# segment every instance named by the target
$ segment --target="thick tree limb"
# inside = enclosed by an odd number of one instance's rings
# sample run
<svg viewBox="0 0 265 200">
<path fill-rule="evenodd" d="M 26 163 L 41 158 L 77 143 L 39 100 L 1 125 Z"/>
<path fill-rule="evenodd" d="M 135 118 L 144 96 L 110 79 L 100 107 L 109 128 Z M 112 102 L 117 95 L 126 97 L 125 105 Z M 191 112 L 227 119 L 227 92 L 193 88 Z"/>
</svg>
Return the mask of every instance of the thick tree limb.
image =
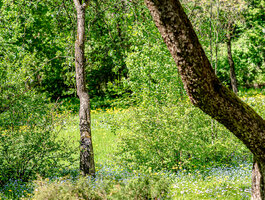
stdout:
<svg viewBox="0 0 265 200">
<path fill-rule="evenodd" d="M 201 46 L 194 30 L 179 1 L 180 0 L 145 0 L 145 2 L 150 11 L 157 26 L 177 65 L 183 81 L 185 88 L 192 103 L 209 115 L 221 123 L 239 138 L 251 151 L 255 155 L 256 159 L 265 162 L 265 121 L 249 106 L 243 102 L 232 92 L 221 84 L 216 76 L 204 51 Z"/>
</svg>

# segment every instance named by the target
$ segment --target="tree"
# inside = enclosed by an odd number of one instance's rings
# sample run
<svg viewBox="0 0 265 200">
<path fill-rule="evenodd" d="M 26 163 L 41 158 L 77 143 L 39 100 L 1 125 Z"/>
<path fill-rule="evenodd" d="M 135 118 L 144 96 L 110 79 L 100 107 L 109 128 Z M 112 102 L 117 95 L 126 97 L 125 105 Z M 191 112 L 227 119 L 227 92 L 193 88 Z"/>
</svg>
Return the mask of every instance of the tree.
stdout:
<svg viewBox="0 0 265 200">
<path fill-rule="evenodd" d="M 233 92 L 237 94 L 238 90 L 238 86 L 237 81 L 235 70 L 235 66 L 232 54 L 232 40 L 235 34 L 236 24 L 237 23 L 243 18 L 242 13 L 242 11 L 246 9 L 246 5 L 245 1 L 239 0 L 228 0 L 230 1 L 224 0 L 226 1 L 222 0 L 220 2 L 221 20 L 222 28 L 225 30 L 226 34 L 227 53 L 228 61 L 230 69 L 230 75 L 231 85 Z"/>
<path fill-rule="evenodd" d="M 227 40 L 227 50 L 228 60 L 230 68 L 230 77 L 232 89 L 235 94 L 239 93 L 238 92 L 238 89 L 236 76 L 235 69 L 234 61 L 232 55 L 232 49 L 231 51 L 232 45 L 231 46 L 232 35 L 231 37 L 233 30 L 233 24 L 231 24 L 233 23 L 229 24 L 228 32 L 226 36 Z"/>
<path fill-rule="evenodd" d="M 218 51 L 218 42 L 222 42 L 226 43 L 227 49 L 227 59 L 229 68 L 231 88 L 237 94 L 238 90 L 238 86 L 235 67 L 236 63 L 234 60 L 234 56 L 232 56 L 232 44 L 235 38 L 242 30 L 239 28 L 244 20 L 243 14 L 247 8 L 246 2 L 242 0 L 220 0 L 216 1 L 208 0 L 203 0 L 193 3 L 189 3 L 194 1 L 186 0 L 184 2 L 184 6 L 187 7 L 187 4 L 194 4 L 193 9 L 187 13 L 190 15 L 190 20 L 193 25 L 195 30 L 198 35 L 200 41 L 206 52 L 211 59 L 211 65 L 213 56 L 212 51 L 212 39 L 216 39 L 216 46 L 215 50 Z M 217 74 L 217 61 L 216 59 L 215 70 Z M 212 34 L 213 29 L 215 34 Z M 217 57 L 215 54 L 215 60 Z M 210 16 L 208 16 L 208 11 Z M 208 48 L 210 50 L 207 52 Z"/>
<path fill-rule="evenodd" d="M 161 34 L 161 35 L 177 65 L 185 88 L 190 99 L 193 104 L 198 107 L 207 114 L 221 123 L 245 144 L 251 151 L 254 155 L 254 160 L 252 178 L 252 199 L 265 199 L 265 150 L 264 146 L 265 142 L 265 121 L 250 107 L 242 101 L 231 91 L 221 84 L 216 75 L 200 43 L 192 26 L 179 1 L 177 0 L 144 0 L 150 11 L 154 21 Z"/>
<path fill-rule="evenodd" d="M 85 12 L 87 5 L 88 7 L 89 0 L 74 0 L 75 5 L 77 13 L 77 36 L 75 44 L 75 60 L 76 78 L 77 94 L 80 100 L 80 108 L 79 112 L 80 124 L 79 122 L 80 128 L 80 169 L 83 175 L 90 175 L 94 176 L 95 172 L 94 157 L 92 142 L 91 133 L 90 107 L 90 100 L 89 95 L 86 88 L 85 69 L 85 58 L 84 54 L 85 46 Z"/>
</svg>

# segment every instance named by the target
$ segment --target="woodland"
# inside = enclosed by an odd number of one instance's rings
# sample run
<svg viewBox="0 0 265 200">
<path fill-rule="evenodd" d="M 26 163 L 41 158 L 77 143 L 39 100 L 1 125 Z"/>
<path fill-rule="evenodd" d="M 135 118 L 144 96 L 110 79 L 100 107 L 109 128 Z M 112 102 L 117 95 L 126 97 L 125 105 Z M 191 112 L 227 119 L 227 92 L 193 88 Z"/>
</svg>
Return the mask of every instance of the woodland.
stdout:
<svg viewBox="0 0 265 200">
<path fill-rule="evenodd" d="M 23 0 L 17 1 L 0 0 L 0 199 L 186 199 L 244 199 L 265 200 L 265 195 L 265 4 L 265 0 L 94 0 Z"/>
</svg>

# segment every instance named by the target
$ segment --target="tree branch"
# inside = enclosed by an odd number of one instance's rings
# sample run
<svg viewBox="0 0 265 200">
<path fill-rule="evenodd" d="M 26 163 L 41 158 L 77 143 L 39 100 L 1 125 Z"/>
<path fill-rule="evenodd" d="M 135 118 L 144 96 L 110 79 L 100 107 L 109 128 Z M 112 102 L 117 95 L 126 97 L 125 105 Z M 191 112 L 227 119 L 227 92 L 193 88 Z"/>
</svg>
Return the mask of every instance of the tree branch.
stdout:
<svg viewBox="0 0 265 200">
<path fill-rule="evenodd" d="M 89 5 L 90 1 L 91 0 L 85 0 L 85 1 L 82 5 L 82 6 L 84 9 Z"/>
<path fill-rule="evenodd" d="M 77 10 L 81 8 L 80 7 L 81 5 L 79 0 L 73 0 L 76 8 Z"/>
</svg>

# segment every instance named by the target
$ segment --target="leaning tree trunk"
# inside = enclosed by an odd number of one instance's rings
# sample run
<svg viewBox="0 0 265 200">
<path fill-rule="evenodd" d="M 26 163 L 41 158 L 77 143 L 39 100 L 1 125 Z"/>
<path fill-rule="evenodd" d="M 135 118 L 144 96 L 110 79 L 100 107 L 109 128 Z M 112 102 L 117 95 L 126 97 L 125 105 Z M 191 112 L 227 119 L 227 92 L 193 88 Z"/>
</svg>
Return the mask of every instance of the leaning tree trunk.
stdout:
<svg viewBox="0 0 265 200">
<path fill-rule="evenodd" d="M 253 199 L 265 199 L 264 193 L 265 161 L 265 121 L 250 107 L 239 99 L 235 94 L 220 83 L 214 72 L 208 59 L 205 54 L 192 26 L 179 1 L 180 0 L 144 0 L 150 11 L 154 21 L 160 32 L 179 69 L 185 88 L 190 99 L 193 104 L 224 125 L 249 148 L 254 155 L 257 162 L 256 173 L 254 173 L 253 192 L 252 190 Z"/>
<path fill-rule="evenodd" d="M 231 48 L 231 28 L 230 28 L 229 29 L 227 35 L 227 48 L 228 60 L 230 68 L 230 77 L 232 89 L 235 94 L 239 93 L 238 92 L 237 81 L 235 71 L 234 61 L 233 60 Z M 233 26 L 231 25 L 229 25 L 229 27 Z"/>
<path fill-rule="evenodd" d="M 80 124 L 79 123 L 80 129 L 80 169 L 83 175 L 90 175 L 94 176 L 95 174 L 94 156 L 92 143 L 90 121 L 91 123 L 90 116 L 90 102 L 89 95 L 86 88 L 85 69 L 85 59 L 84 55 L 85 41 L 85 10 L 89 1 L 87 0 L 82 3 L 82 0 L 74 0 L 75 5 L 77 12 L 77 38 L 75 44 L 75 62 L 76 76 L 77 94 L 80 100 L 80 108 L 79 112 Z"/>
</svg>

